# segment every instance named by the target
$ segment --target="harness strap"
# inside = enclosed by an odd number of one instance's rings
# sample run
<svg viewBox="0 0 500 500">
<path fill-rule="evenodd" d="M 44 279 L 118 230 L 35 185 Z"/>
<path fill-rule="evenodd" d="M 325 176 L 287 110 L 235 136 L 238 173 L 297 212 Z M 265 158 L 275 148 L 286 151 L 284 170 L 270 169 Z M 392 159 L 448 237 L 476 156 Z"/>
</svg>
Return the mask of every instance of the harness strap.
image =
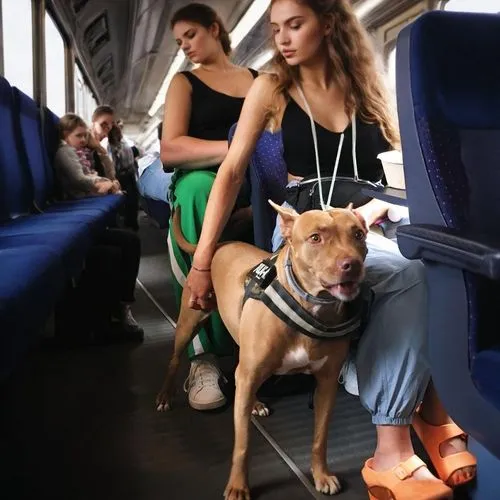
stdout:
<svg viewBox="0 0 500 500">
<path fill-rule="evenodd" d="M 274 255 L 255 266 L 249 273 L 245 282 L 245 289 L 243 304 L 250 298 L 262 301 L 279 319 L 292 328 L 312 338 L 325 340 L 334 339 L 355 333 L 361 328 L 362 318 L 362 302 L 361 298 L 346 304 L 349 310 L 349 319 L 342 323 L 334 326 L 326 325 L 307 312 L 283 286 L 277 279 L 276 262 L 278 254 Z"/>
<path fill-rule="evenodd" d="M 300 305 L 279 282 L 278 280 L 274 280 L 263 292 L 261 296 L 262 302 L 277 316 L 288 325 L 308 336 L 317 339 L 334 339 L 355 333 L 361 326 L 361 303 L 358 299 L 355 309 L 355 313 L 349 319 L 342 323 L 334 326 L 328 326 L 318 320 L 300 306 Z"/>
</svg>

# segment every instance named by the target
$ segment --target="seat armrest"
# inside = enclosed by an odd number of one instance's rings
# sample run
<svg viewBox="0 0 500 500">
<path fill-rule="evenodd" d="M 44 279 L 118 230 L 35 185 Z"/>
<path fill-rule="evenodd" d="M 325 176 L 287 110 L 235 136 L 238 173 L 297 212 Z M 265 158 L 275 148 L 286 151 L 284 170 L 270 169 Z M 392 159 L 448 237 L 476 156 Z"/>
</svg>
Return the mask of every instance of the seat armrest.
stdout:
<svg viewBox="0 0 500 500">
<path fill-rule="evenodd" d="M 398 227 L 397 232 L 398 245 L 402 254 L 409 259 L 421 259 L 443 264 L 486 277 L 493 280 L 500 280 L 500 241 L 495 241 L 483 235 L 461 232 L 455 229 L 432 225 L 420 224 L 411 224 Z"/>
</svg>

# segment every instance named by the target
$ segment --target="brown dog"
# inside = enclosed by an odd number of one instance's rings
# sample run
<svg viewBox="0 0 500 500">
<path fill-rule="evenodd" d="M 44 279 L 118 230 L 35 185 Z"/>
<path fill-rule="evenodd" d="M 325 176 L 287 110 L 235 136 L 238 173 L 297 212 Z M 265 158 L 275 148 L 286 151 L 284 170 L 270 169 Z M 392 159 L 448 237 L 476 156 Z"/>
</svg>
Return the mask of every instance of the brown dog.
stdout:
<svg viewBox="0 0 500 500">
<path fill-rule="evenodd" d="M 267 409 L 256 400 L 256 391 L 271 374 L 312 373 L 317 381 L 314 401 L 315 425 L 312 452 L 312 473 L 316 489 L 327 494 L 334 494 L 340 491 L 340 482 L 327 469 L 326 447 L 328 424 L 336 393 L 338 375 L 348 352 L 349 334 L 327 339 L 316 336 L 308 336 L 278 317 L 263 301 L 250 298 L 244 302 L 244 282 L 249 271 L 259 265 L 270 254 L 248 244 L 235 242 L 221 245 L 215 253 L 211 267 L 212 279 L 220 314 L 228 330 L 240 347 L 239 362 L 236 372 L 236 390 L 234 408 L 235 440 L 230 477 L 224 495 L 227 500 L 250 500 L 247 475 L 250 414 L 268 415 Z M 351 207 L 326 211 L 309 211 L 299 216 L 295 211 L 280 207 L 270 202 L 280 215 L 281 230 L 286 243 L 276 259 L 277 280 L 306 313 L 322 324 L 332 328 L 340 324 L 347 324 L 349 310 L 358 294 L 364 274 L 364 261 L 367 251 L 365 239 L 367 231 L 364 221 Z M 210 312 L 190 309 L 188 303 L 190 292 L 185 287 L 175 337 L 175 346 L 164 385 L 157 398 L 158 411 L 169 409 L 176 373 L 182 353 Z M 196 248 L 184 239 L 176 216 L 173 229 L 177 242 L 185 251 L 193 253 Z"/>
</svg>

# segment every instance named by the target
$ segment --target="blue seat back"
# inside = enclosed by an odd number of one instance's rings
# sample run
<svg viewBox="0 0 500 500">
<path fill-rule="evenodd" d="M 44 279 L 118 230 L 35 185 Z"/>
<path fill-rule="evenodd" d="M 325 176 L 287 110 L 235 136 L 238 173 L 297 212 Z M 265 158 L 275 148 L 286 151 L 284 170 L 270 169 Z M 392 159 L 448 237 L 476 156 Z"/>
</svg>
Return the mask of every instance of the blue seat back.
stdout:
<svg viewBox="0 0 500 500">
<path fill-rule="evenodd" d="M 5 220 L 30 213 L 33 199 L 33 191 L 30 177 L 23 158 L 20 153 L 21 149 L 15 129 L 13 95 L 11 86 L 5 78 L 0 77 L 0 176 L 0 220 Z"/>
<path fill-rule="evenodd" d="M 26 155 L 26 160 L 32 179 L 34 194 L 34 200 L 39 208 L 43 208 L 53 192 L 53 175 L 51 175 L 51 171 L 47 154 L 42 136 L 41 122 L 39 109 L 36 103 L 29 97 L 14 86 L 13 90 L 14 98 L 14 108 L 18 121 L 21 141 L 24 146 L 24 150 Z"/>
<path fill-rule="evenodd" d="M 466 233 L 470 231 L 479 232 L 496 241 L 500 240 L 500 43 L 500 15 L 449 13 L 436 11 L 425 14 L 401 32 L 398 39 L 396 59 L 398 108 L 402 139 L 405 174 L 411 222 L 453 228 Z M 453 267 L 427 263 L 426 270 L 429 287 L 429 343 L 433 377 L 443 402 L 454 419 L 487 448 L 500 457 L 500 434 L 494 429 L 500 418 L 500 383 L 492 390 L 491 379 L 497 380 L 500 372 L 500 335 L 496 326 L 493 330 L 488 323 L 498 324 L 496 313 L 500 299 L 500 285 Z"/>
<path fill-rule="evenodd" d="M 59 122 L 60 118 L 48 108 L 44 106 L 43 111 L 43 132 L 45 147 L 49 164 L 49 175 L 53 175 L 52 167 L 54 162 L 55 156 L 60 143 L 59 130 Z"/>
<path fill-rule="evenodd" d="M 255 245 L 267 251 L 272 251 L 272 236 L 276 221 L 276 211 L 268 204 L 269 199 L 280 205 L 285 199 L 285 190 L 287 182 L 287 169 L 283 157 L 283 149 L 281 132 L 272 133 L 268 131 L 264 131 L 259 138 L 250 160 L 249 169 L 251 192 L 251 201 L 254 224 L 254 237 Z M 231 128 L 229 135 L 229 141 L 233 137 L 236 125 Z"/>
</svg>

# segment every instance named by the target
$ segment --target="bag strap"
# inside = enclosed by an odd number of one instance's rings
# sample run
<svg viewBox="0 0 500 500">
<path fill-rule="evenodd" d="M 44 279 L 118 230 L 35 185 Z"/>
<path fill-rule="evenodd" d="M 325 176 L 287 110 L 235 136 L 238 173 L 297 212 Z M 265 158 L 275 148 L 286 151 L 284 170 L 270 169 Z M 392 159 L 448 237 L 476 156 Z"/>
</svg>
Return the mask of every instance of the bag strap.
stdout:
<svg viewBox="0 0 500 500">
<path fill-rule="evenodd" d="M 315 155 L 320 202 L 322 210 L 327 210 L 330 206 L 333 195 L 333 191 L 339 165 L 345 133 L 343 131 L 340 138 L 331 182 L 326 205 L 324 201 L 322 185 L 317 136 L 315 124 L 312 113 L 304 93 L 299 83 L 297 81 L 296 86 L 297 90 L 302 99 L 310 120 Z M 356 153 L 356 118 L 354 112 L 351 118 L 352 136 L 352 152 L 354 175 L 356 181 L 359 181 Z"/>
</svg>

